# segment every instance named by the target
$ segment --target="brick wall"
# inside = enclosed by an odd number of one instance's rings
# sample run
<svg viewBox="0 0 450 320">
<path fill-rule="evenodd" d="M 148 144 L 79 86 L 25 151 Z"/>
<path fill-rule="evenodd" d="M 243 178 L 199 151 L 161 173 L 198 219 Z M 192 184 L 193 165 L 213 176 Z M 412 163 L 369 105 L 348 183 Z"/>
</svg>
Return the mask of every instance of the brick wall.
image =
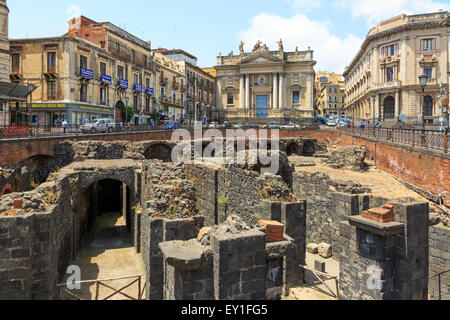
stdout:
<svg viewBox="0 0 450 320">
<path fill-rule="evenodd" d="M 427 192 L 431 193 L 431 196 L 437 197 L 441 193 L 448 192 L 448 196 L 444 200 L 447 206 L 450 206 L 450 154 L 418 148 L 414 148 L 410 146 L 404 146 L 388 142 L 378 141 L 374 139 L 366 139 L 354 137 L 351 135 L 338 132 L 316 131 L 305 131 L 303 134 L 324 143 L 335 143 L 340 146 L 356 145 L 361 146 L 366 146 L 372 158 L 376 155 L 378 168 L 392 174 L 404 181 Z"/>
</svg>

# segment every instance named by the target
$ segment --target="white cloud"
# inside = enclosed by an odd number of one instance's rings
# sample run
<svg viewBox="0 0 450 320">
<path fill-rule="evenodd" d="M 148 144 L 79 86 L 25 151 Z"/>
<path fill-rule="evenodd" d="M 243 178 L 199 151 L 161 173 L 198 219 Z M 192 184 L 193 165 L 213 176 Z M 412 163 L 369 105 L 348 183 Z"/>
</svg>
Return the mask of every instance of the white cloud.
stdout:
<svg viewBox="0 0 450 320">
<path fill-rule="evenodd" d="M 442 3 L 431 0 L 350 0 L 335 0 L 333 4 L 335 8 L 345 9 L 349 9 L 354 18 L 359 17 L 366 18 L 368 27 L 372 27 L 377 23 L 383 20 L 402 14 L 416 14 L 432 12 L 438 12 L 440 9 L 448 11 L 450 10 L 450 3 Z"/>
<path fill-rule="evenodd" d="M 351 34 L 342 39 L 332 34 L 330 30 L 330 24 L 322 21 L 313 21 L 304 15 L 298 14 L 289 19 L 272 14 L 262 13 L 252 18 L 250 29 L 238 33 L 238 38 L 245 42 L 245 51 L 250 51 L 259 39 L 264 43 L 272 50 L 276 50 L 278 47 L 276 43 L 281 38 L 284 43 L 284 47 L 285 51 L 294 51 L 298 45 L 300 51 L 305 50 L 309 47 L 314 51 L 314 58 L 318 63 L 315 68 L 317 70 L 325 70 L 331 72 L 342 73 L 345 67 L 349 64 L 360 48 L 363 40 Z"/>
<path fill-rule="evenodd" d="M 321 5 L 321 0 L 296 0 L 284 0 L 289 3 L 290 3 L 293 8 L 304 9 L 302 10 L 308 11 L 319 8 Z"/>
</svg>

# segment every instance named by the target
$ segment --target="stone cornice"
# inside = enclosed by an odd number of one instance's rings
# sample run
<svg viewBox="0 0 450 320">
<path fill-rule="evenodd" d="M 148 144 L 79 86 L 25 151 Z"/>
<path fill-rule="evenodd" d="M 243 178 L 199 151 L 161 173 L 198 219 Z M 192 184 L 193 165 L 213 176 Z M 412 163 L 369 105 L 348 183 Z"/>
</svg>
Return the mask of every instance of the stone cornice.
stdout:
<svg viewBox="0 0 450 320">
<path fill-rule="evenodd" d="M 360 49 L 357 55 L 353 59 L 343 74 L 344 77 L 347 77 L 349 71 L 353 69 L 353 68 L 363 55 L 368 47 L 370 43 L 376 40 L 387 37 L 391 35 L 403 32 L 412 30 L 425 29 L 429 29 L 442 27 L 443 21 L 434 20 L 436 21 L 417 22 L 413 22 L 409 23 L 396 27 L 367 36 Z"/>
</svg>

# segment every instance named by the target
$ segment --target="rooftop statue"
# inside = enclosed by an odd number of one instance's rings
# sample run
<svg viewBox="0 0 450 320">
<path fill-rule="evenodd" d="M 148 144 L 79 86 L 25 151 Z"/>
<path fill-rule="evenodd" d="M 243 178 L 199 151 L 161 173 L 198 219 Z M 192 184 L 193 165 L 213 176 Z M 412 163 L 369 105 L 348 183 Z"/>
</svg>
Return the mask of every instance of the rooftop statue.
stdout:
<svg viewBox="0 0 450 320">
<path fill-rule="evenodd" d="M 254 52 L 260 49 L 262 44 L 263 43 L 259 40 L 258 40 L 253 49 L 253 53 Z"/>
<path fill-rule="evenodd" d="M 240 54 L 243 55 L 244 55 L 244 44 L 246 44 L 242 41 L 241 41 L 239 46 Z"/>
<path fill-rule="evenodd" d="M 283 44 L 283 40 L 282 42 L 281 38 L 279 42 L 277 42 L 278 44 L 278 51 L 284 51 Z"/>
</svg>

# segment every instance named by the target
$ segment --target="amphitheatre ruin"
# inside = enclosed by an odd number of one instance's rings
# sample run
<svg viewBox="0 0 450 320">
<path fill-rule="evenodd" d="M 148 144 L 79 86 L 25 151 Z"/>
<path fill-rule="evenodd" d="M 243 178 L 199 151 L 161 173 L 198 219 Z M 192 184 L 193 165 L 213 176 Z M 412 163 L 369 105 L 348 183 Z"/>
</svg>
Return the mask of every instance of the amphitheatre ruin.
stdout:
<svg viewBox="0 0 450 320">
<path fill-rule="evenodd" d="M 370 147 L 353 143 L 343 144 L 310 132 L 282 135 L 276 150 L 269 151 L 280 160 L 277 174 L 264 173 L 265 163 L 249 163 L 250 155 L 269 142 L 259 137 L 254 150 L 250 139 L 246 139 L 238 151 L 239 139 L 225 146 L 234 148 L 247 160 L 242 163 L 219 164 L 212 157 L 188 164 L 173 163 L 172 151 L 179 144 L 164 137 L 109 141 L 101 138 L 55 141 L 48 154 L 32 154 L 2 165 L 0 179 L 0 299 L 35 300 L 75 299 L 198 300 L 290 300 L 313 299 L 368 300 L 424 300 L 450 297 L 448 276 L 440 277 L 439 294 L 437 279 L 432 277 L 449 266 L 449 219 L 442 201 L 433 201 L 433 193 L 421 190 L 391 173 L 377 167 Z M 65 287 L 73 267 L 81 269 L 80 287 L 72 290 Z M 201 140 L 202 151 L 206 151 L 215 140 Z M 194 140 L 181 143 L 195 144 Z"/>
</svg>

